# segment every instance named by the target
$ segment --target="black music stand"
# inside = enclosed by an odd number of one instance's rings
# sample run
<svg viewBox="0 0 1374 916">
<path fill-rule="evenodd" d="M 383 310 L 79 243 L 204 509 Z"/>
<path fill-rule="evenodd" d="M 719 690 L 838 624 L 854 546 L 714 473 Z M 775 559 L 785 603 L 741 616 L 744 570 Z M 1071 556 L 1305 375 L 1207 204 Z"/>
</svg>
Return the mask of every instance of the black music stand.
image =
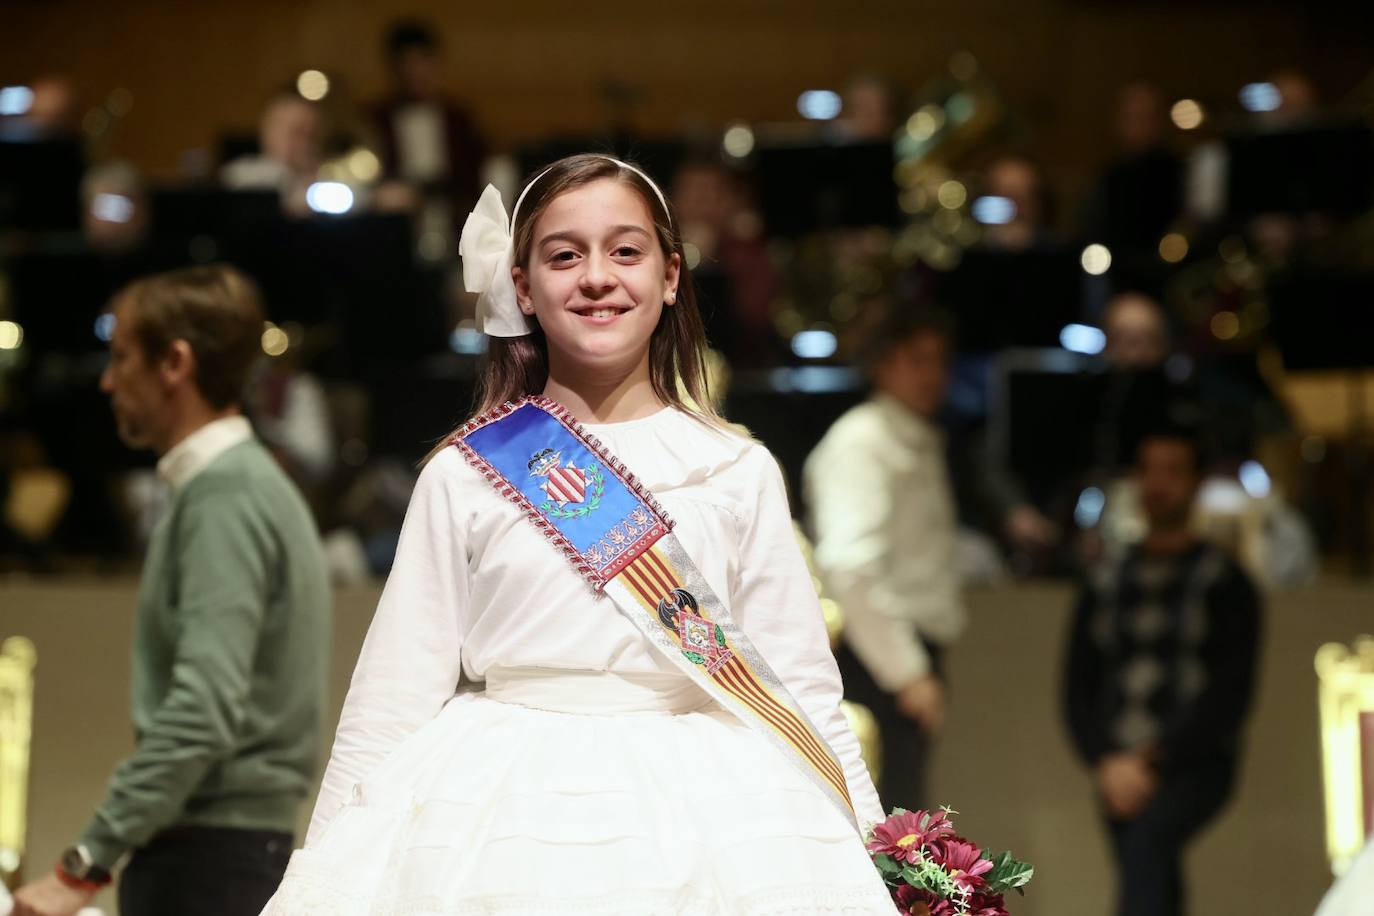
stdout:
<svg viewBox="0 0 1374 916">
<path fill-rule="evenodd" d="M 1351 441 L 1347 462 L 1351 485 L 1351 504 L 1354 509 L 1351 531 L 1351 571 L 1364 578 L 1371 574 L 1370 537 L 1367 509 L 1370 489 L 1369 410 L 1365 401 L 1362 373 L 1374 367 L 1374 352 L 1370 348 L 1364 322 L 1374 308 L 1374 272 L 1299 270 L 1281 276 L 1270 283 L 1271 331 L 1286 368 L 1291 371 L 1330 371 L 1346 373 L 1349 388 L 1347 425 Z"/>
<path fill-rule="evenodd" d="M 760 146 L 754 151 L 753 174 L 757 198 L 770 237 L 796 237 L 818 231 L 876 226 L 897 227 L 903 222 L 894 175 L 894 154 L 890 142 L 868 143 Z"/>
</svg>

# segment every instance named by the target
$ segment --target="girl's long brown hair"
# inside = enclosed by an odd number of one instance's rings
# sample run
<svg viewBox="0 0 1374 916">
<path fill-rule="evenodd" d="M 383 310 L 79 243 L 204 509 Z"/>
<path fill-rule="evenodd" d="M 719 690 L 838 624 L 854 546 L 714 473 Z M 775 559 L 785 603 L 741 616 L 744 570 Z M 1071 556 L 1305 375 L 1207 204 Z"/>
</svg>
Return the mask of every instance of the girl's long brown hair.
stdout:
<svg viewBox="0 0 1374 916">
<path fill-rule="evenodd" d="M 635 189 L 652 214 L 660 247 L 667 260 L 676 252 L 680 260 L 680 275 L 675 304 L 665 307 L 649 343 L 649 364 L 652 389 L 661 402 L 689 413 L 709 423 L 724 425 L 715 409 L 708 382 L 705 331 L 674 215 L 661 204 L 658 195 L 641 176 L 603 155 L 581 154 L 559 160 L 529 188 L 514 225 L 515 264 L 527 270 L 535 221 L 556 197 L 570 190 L 599 180 L 612 179 Z M 519 337 L 490 337 L 479 380 L 474 413 L 481 414 L 522 397 L 542 392 L 548 380 L 548 346 L 544 335 L 537 323 L 530 334 Z M 457 432 L 445 436 L 434 451 L 440 450 Z"/>
</svg>

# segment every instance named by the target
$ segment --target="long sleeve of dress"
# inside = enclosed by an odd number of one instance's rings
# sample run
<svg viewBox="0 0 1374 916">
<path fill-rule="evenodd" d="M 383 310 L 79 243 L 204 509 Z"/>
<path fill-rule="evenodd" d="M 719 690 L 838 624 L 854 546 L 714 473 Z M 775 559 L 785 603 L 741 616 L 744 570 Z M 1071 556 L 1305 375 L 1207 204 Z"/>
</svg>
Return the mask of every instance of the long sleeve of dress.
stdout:
<svg viewBox="0 0 1374 916">
<path fill-rule="evenodd" d="M 467 468 L 454 448 L 438 454 L 422 471 L 409 504 L 393 566 L 363 646 L 342 711 L 330 759 L 307 836 L 307 847 L 315 842 L 351 794 L 354 785 L 367 776 L 400 742 L 434 717 L 455 692 L 460 676 L 462 646 L 460 613 L 467 605 L 468 590 L 466 529 L 462 516 L 465 508 L 454 499 L 456 476 Z"/>
<path fill-rule="evenodd" d="M 841 763 L 860 825 L 865 825 L 883 819 L 882 807 L 860 753 L 858 741 L 840 709 L 843 687 L 810 574 L 796 540 L 781 473 L 771 455 L 760 449 L 756 458 L 761 486 L 754 514 L 741 520 L 738 574 L 729 602 L 736 620 L 804 710 Z"/>
</svg>

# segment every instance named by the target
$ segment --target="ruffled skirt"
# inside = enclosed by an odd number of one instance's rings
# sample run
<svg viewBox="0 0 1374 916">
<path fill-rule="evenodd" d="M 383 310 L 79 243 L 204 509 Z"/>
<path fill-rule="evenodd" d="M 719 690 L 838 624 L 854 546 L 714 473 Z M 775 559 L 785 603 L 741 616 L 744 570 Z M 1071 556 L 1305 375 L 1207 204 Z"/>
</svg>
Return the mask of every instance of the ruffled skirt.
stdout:
<svg viewBox="0 0 1374 916">
<path fill-rule="evenodd" d="M 625 678 L 610 674 L 522 670 L 489 671 L 485 693 L 459 696 L 391 754 L 309 848 L 298 850 L 264 916 L 359 916 L 488 914 L 885 914 L 895 909 L 850 822 L 788 760 L 684 678 L 671 675 Z"/>
</svg>

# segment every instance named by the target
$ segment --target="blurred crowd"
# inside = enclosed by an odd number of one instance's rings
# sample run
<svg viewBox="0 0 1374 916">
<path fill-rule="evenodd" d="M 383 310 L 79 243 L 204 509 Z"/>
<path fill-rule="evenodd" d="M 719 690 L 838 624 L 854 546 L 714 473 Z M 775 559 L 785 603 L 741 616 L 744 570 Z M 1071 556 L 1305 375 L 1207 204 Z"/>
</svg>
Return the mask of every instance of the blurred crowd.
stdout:
<svg viewBox="0 0 1374 916">
<path fill-rule="evenodd" d="M 1255 575 L 1276 586 L 1308 582 L 1326 556 L 1368 554 L 1364 513 L 1332 510 L 1333 487 L 1359 501 L 1365 465 L 1358 432 L 1312 428 L 1286 391 L 1285 368 L 1358 368 L 1322 362 L 1323 347 L 1294 318 L 1322 288 L 1331 318 L 1348 289 L 1363 289 L 1371 173 L 1367 109 L 1347 98 L 1324 105 L 1307 77 L 1288 70 L 1239 88 L 1238 102 L 1173 97 L 1147 81 L 1123 86 L 1103 131 L 1114 133 L 1116 153 L 1094 176 L 1050 176 L 1037 158 L 1035 131 L 966 53 L 925 86 L 899 86 L 879 74 L 858 74 L 836 92 L 802 92 L 795 123 L 732 124 L 677 137 L 638 137 L 619 127 L 495 150 L 445 77 L 443 38 L 423 21 L 399 21 L 381 40 L 392 88 L 372 105 L 353 102 L 325 72 L 303 71 L 263 101 L 256 133 L 206 138 L 213 155 L 187 155 L 183 179 L 153 181 L 132 163 L 103 156 L 99 135 L 133 103 L 121 90 L 92 112 L 76 109 L 77 87 L 51 74 L 0 90 L 0 266 L 6 291 L 0 309 L 2 564 L 43 571 L 76 561 L 116 567 L 146 539 L 159 500 L 148 460 L 119 446 L 96 385 L 110 328 L 105 306 L 120 286 L 152 271 L 217 260 L 235 264 L 259 284 L 270 319 L 248 401 L 256 428 L 308 497 L 328 538 L 335 574 L 346 582 L 386 572 L 417 459 L 469 406 L 482 345 L 456 253 L 461 223 L 485 182 L 497 184 L 509 204 L 532 169 L 569 149 L 604 149 L 641 162 L 669 188 L 721 368 L 718 387 L 727 410 L 777 451 L 795 487 L 803 458 L 837 416 L 864 396 L 865 341 L 886 311 L 937 305 L 949 316 L 952 353 L 934 414 L 943 433 L 960 533 L 956 560 L 966 583 L 1033 573 L 1063 574 L 1125 550 L 1145 529 L 1129 470 L 1141 434 L 1164 415 L 1185 414 L 1204 431 L 1206 464 L 1196 524 L 1228 542 Z M 1315 157 L 1338 165 L 1315 178 L 1304 165 Z"/>
</svg>

